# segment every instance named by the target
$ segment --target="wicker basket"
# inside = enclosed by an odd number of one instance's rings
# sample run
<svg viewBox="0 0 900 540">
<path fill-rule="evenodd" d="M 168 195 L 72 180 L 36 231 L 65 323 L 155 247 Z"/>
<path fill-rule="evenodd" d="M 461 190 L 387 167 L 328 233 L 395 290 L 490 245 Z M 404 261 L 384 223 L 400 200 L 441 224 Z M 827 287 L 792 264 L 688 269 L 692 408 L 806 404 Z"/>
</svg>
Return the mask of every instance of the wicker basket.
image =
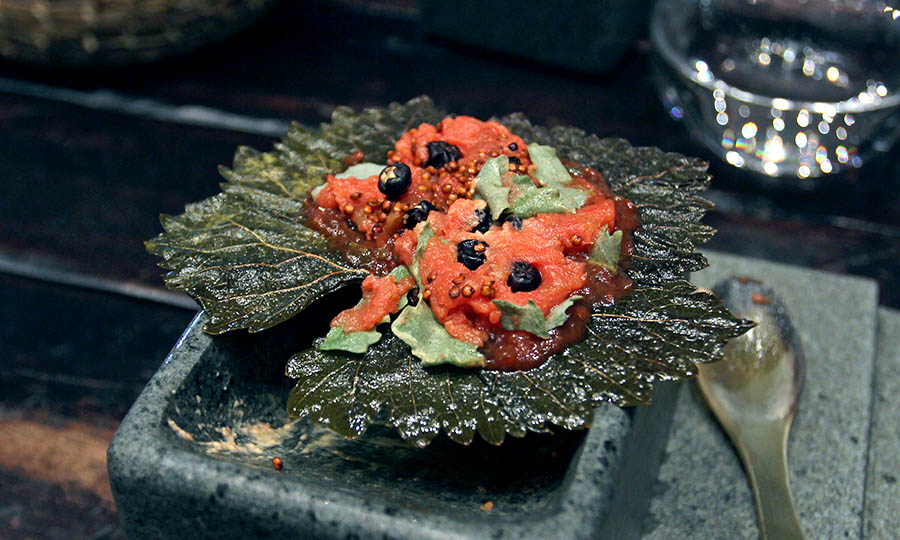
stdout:
<svg viewBox="0 0 900 540">
<path fill-rule="evenodd" d="M 50 65 L 84 66 L 91 65 L 114 65 L 144 62 L 193 49 L 222 38 L 257 20 L 276 0 L 0 0 L 0 55 L 17 61 Z"/>
</svg>

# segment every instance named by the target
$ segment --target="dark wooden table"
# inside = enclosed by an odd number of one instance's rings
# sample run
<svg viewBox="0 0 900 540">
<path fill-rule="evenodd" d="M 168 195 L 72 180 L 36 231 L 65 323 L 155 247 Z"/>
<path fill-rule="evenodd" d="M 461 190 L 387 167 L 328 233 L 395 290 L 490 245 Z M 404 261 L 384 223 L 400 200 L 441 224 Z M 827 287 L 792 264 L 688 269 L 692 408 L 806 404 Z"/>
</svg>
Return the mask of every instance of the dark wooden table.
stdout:
<svg viewBox="0 0 900 540">
<path fill-rule="evenodd" d="M 144 252 L 142 242 L 160 232 L 158 213 L 179 213 L 184 204 L 218 192 L 218 164 L 228 164 L 237 145 L 269 149 L 291 120 L 312 124 L 327 120 L 335 105 L 377 106 L 427 93 L 446 110 L 483 117 L 521 111 L 539 123 L 573 124 L 602 136 L 625 137 L 635 144 L 709 157 L 661 107 L 651 83 L 649 46 L 641 39 L 609 74 L 589 75 L 560 70 L 461 46 L 426 39 L 418 28 L 414 2 L 398 2 L 400 9 L 385 11 L 362 7 L 371 3 L 283 2 L 261 22 L 227 42 L 178 58 L 145 66 L 83 71 L 41 69 L 0 62 L 0 169 L 5 187 L 0 208 L 0 538 L 122 538 L 106 479 L 105 450 L 122 416 L 193 315 L 191 301 L 164 290 L 154 258 Z M 706 220 L 720 230 L 709 246 L 717 250 L 877 279 L 883 305 L 900 308 L 900 167 L 885 155 L 845 179 L 852 189 L 837 187 L 821 193 L 764 192 L 730 166 L 714 160 L 710 168 L 716 179 L 710 196 L 719 206 Z"/>
</svg>

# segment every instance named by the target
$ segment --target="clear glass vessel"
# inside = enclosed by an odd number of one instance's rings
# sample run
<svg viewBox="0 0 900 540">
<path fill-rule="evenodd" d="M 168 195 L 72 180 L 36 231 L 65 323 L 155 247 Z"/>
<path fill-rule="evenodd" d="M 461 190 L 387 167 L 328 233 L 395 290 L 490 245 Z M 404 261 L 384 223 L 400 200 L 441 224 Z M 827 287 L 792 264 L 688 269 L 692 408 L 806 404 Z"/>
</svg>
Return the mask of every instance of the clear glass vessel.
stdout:
<svg viewBox="0 0 900 540">
<path fill-rule="evenodd" d="M 659 58 L 655 76 L 664 104 L 672 117 L 686 122 L 692 133 L 730 164 L 770 176 L 809 179 L 862 165 L 875 153 L 889 150 L 900 131 L 900 1 L 896 9 L 883 1 L 857 0 L 658 0 L 651 21 L 651 39 Z"/>
</svg>

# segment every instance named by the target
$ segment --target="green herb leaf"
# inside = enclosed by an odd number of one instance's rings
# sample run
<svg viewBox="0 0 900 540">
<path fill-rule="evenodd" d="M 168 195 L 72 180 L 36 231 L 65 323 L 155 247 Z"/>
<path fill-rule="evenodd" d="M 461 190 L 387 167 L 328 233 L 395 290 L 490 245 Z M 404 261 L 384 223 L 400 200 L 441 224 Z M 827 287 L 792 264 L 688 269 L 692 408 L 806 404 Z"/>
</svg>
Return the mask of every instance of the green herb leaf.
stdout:
<svg viewBox="0 0 900 540">
<path fill-rule="evenodd" d="M 391 329 L 393 333 L 411 347 L 413 354 L 421 361 L 424 366 L 432 366 L 444 364 L 450 364 L 462 367 L 479 367 L 484 365 L 484 356 L 478 352 L 475 345 L 461 341 L 451 336 L 441 323 L 436 319 L 434 314 L 426 302 L 421 301 L 415 306 L 407 306 L 392 324 Z"/>
<path fill-rule="evenodd" d="M 551 309 L 546 318 L 546 328 L 549 330 L 560 326 L 565 323 L 568 318 L 567 310 L 578 300 L 581 300 L 583 297 L 579 295 L 573 295 Z"/>
<path fill-rule="evenodd" d="M 545 339 L 549 338 L 549 331 L 563 324 L 567 318 L 566 310 L 577 300 L 583 298 L 577 295 L 567 299 L 552 309 L 546 318 L 541 309 L 534 301 L 529 299 L 525 305 L 518 305 L 502 300 L 495 300 L 491 301 L 501 310 L 501 324 L 505 330 L 523 330 Z"/>
<path fill-rule="evenodd" d="M 419 262 L 427 247 L 428 243 L 435 234 L 429 223 L 426 221 L 417 239 L 417 245 L 414 254 L 412 265 L 409 270 L 416 280 L 417 284 L 421 289 L 423 287 L 419 272 Z"/>
<path fill-rule="evenodd" d="M 398 281 L 399 281 L 411 275 L 409 271 L 406 267 L 401 265 L 393 269 L 388 275 L 392 276 Z M 406 294 L 400 297 L 398 304 L 397 311 L 398 312 L 404 309 L 408 304 L 408 298 Z"/>
<path fill-rule="evenodd" d="M 376 330 L 351 332 L 347 333 L 343 327 L 332 327 L 318 347 L 323 350 L 340 350 L 357 353 L 364 353 L 370 345 L 378 341 L 382 334 Z M 398 281 L 410 275 L 409 271 L 403 266 L 397 266 L 388 275 Z M 398 301 L 398 305 L 392 312 L 397 312 L 403 309 L 409 302 L 404 294 Z M 390 322 L 389 314 L 380 323 L 386 323 Z M 364 300 L 360 300 L 356 307 L 360 306 Z"/>
<path fill-rule="evenodd" d="M 388 275 L 394 278 L 398 282 L 403 279 L 411 275 L 410 271 L 406 267 L 401 265 L 402 266 L 398 266 L 391 270 Z"/>
<path fill-rule="evenodd" d="M 509 161 L 507 155 L 502 155 L 495 158 L 488 159 L 483 166 L 476 178 L 476 191 L 488 204 L 491 210 L 492 219 L 497 220 L 503 211 L 509 207 L 509 199 L 510 189 L 502 184 L 502 176 L 507 173 Z"/>
<path fill-rule="evenodd" d="M 342 327 L 332 327 L 326 335 L 324 339 L 319 345 L 319 350 L 338 350 L 361 354 L 367 351 L 369 346 L 377 342 L 381 337 L 381 333 L 375 330 L 346 333 Z"/>
<path fill-rule="evenodd" d="M 348 178 L 367 179 L 375 175 L 379 175 L 386 166 L 386 165 L 379 164 L 368 162 L 364 162 L 351 166 L 341 173 L 333 175 L 337 178 Z"/>
<path fill-rule="evenodd" d="M 529 156 L 536 167 L 535 175 L 542 186 L 558 187 L 562 187 L 571 183 L 572 179 L 566 168 L 557 157 L 556 152 L 552 147 L 535 143 L 530 143 L 528 147 Z"/>
<path fill-rule="evenodd" d="M 573 213 L 585 202 L 588 197 L 585 191 L 576 188 L 554 187 L 536 187 L 529 176 L 517 175 L 510 180 L 517 189 L 511 208 L 513 213 L 523 218 L 532 217 L 540 213 Z"/>
<path fill-rule="evenodd" d="M 590 261 L 609 270 L 614 274 L 618 272 L 618 263 L 620 258 L 622 234 L 622 231 L 616 231 L 610 236 L 607 226 L 604 226 L 596 239 L 589 258 Z"/>
</svg>

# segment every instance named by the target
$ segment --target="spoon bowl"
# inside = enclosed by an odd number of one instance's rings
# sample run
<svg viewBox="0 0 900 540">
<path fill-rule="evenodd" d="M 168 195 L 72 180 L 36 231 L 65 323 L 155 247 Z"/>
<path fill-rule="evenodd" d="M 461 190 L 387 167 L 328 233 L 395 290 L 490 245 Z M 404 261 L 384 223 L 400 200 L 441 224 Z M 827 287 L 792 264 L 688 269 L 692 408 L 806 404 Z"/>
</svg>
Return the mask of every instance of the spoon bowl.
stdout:
<svg viewBox="0 0 900 540">
<path fill-rule="evenodd" d="M 805 377 L 805 360 L 801 346 L 784 305 L 769 287 L 758 281 L 741 277 L 733 277 L 718 284 L 713 291 L 735 315 L 756 322 L 756 327 L 727 344 L 723 361 L 699 366 L 698 384 L 709 405 L 737 449 L 747 471 L 756 504 L 761 539 L 803 539 L 802 531 L 791 497 L 786 458 L 788 434 L 799 403 Z"/>
</svg>

